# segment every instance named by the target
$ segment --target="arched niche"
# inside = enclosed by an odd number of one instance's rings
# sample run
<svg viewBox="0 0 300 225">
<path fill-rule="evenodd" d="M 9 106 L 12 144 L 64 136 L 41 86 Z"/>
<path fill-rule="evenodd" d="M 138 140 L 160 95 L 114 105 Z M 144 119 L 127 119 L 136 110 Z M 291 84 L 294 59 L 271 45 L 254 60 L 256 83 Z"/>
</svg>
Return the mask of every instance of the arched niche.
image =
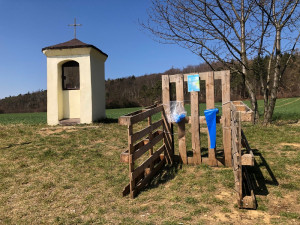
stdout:
<svg viewBox="0 0 300 225">
<path fill-rule="evenodd" d="M 80 78 L 79 67 L 79 63 L 75 61 L 69 61 L 62 64 L 62 89 L 65 90 L 80 90 Z"/>
</svg>

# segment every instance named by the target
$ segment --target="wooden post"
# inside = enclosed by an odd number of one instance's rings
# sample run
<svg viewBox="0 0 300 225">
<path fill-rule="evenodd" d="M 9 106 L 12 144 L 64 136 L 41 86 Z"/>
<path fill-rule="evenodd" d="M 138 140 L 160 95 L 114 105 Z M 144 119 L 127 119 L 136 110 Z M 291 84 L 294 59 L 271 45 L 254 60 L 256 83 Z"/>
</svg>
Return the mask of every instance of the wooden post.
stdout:
<svg viewBox="0 0 300 225">
<path fill-rule="evenodd" d="M 239 186 L 239 193 L 240 197 L 239 202 L 240 207 L 242 206 L 243 192 L 243 185 L 242 168 L 242 164 L 241 160 L 242 156 L 241 147 L 241 112 L 239 112 L 235 111 L 237 120 L 237 140 L 238 160 L 238 168 Z"/>
<path fill-rule="evenodd" d="M 214 105 L 215 100 L 214 95 L 214 76 L 213 72 L 209 72 L 207 73 L 206 84 L 206 107 L 207 109 L 211 109 L 215 108 L 215 103 Z M 208 164 L 211 166 L 217 166 L 216 152 L 216 148 L 211 149 L 210 147 L 210 143 L 209 132 L 208 134 L 208 156 L 209 160 Z"/>
<path fill-rule="evenodd" d="M 128 140 L 129 158 L 129 168 L 130 186 L 130 197 L 133 198 L 135 197 L 135 180 L 131 175 L 134 170 L 134 164 L 133 157 L 134 149 L 131 137 L 132 137 L 133 131 L 133 127 L 130 123 L 130 125 L 128 125 Z"/>
<path fill-rule="evenodd" d="M 168 107 L 167 106 L 167 105 L 170 106 L 170 83 L 169 76 L 167 75 L 163 75 L 162 78 L 162 100 L 164 108 L 164 111 L 162 112 L 162 116 L 164 123 L 163 122 L 164 133 L 165 131 L 164 139 L 164 143 L 166 147 L 167 158 L 170 158 L 167 161 L 173 162 L 174 150 L 174 138 L 173 133 L 174 135 L 173 128 L 173 124 L 167 121 L 166 114 L 169 113 L 170 108 Z"/>
<path fill-rule="evenodd" d="M 225 166 L 232 166 L 231 157 L 231 132 L 230 123 L 231 119 L 230 108 L 230 71 L 225 71 L 223 72 L 222 81 L 222 103 L 223 131 L 223 143 L 225 162 Z"/>
<path fill-rule="evenodd" d="M 191 92 L 191 123 L 192 139 L 193 159 L 194 164 L 197 165 L 197 164 L 201 164 L 201 159 L 200 140 L 200 132 L 199 113 L 199 96 L 198 92 Z"/>
<path fill-rule="evenodd" d="M 178 131 L 179 149 L 179 153 L 183 164 L 187 164 L 188 163 L 187 156 L 186 147 L 185 128 L 185 122 L 184 120 L 178 123 Z M 177 75 L 176 80 L 176 97 L 177 101 L 182 102 L 182 103 L 184 107 L 184 75 L 180 74 L 181 75 Z"/>
<path fill-rule="evenodd" d="M 148 118 L 148 126 L 151 126 L 152 124 L 152 118 L 150 115 Z M 151 142 L 153 138 L 153 135 L 151 130 L 149 133 L 149 142 Z M 152 146 L 149 150 L 149 156 L 151 157 L 153 154 L 153 148 Z M 152 171 L 154 167 L 154 165 L 152 162 L 150 165 L 150 171 Z"/>
</svg>

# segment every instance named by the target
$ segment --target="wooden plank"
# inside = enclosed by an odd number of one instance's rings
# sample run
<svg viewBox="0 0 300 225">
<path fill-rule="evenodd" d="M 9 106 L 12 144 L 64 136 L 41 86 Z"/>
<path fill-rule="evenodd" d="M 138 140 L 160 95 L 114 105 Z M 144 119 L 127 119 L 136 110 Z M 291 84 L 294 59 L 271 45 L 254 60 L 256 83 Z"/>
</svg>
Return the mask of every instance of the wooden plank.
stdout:
<svg viewBox="0 0 300 225">
<path fill-rule="evenodd" d="M 200 140 L 200 132 L 199 113 L 199 101 L 198 92 L 191 92 L 191 125 L 192 137 L 192 141 L 193 159 L 194 157 L 193 163 L 196 165 L 201 164 L 201 159 Z"/>
<path fill-rule="evenodd" d="M 254 166 L 254 159 L 253 155 L 249 154 L 244 154 L 242 155 L 241 164 L 244 166 Z"/>
<path fill-rule="evenodd" d="M 202 124 L 206 124 L 206 121 L 205 116 L 199 116 L 199 123 Z M 185 120 L 185 123 L 192 124 L 191 120 L 191 116 L 187 116 Z M 222 119 L 222 116 L 216 116 L 216 123 L 221 123 Z"/>
<path fill-rule="evenodd" d="M 245 105 L 236 105 L 236 109 L 237 111 L 246 112 L 247 109 Z"/>
<path fill-rule="evenodd" d="M 179 153 L 181 157 L 183 163 L 186 164 L 188 163 L 187 160 L 186 144 L 185 129 L 185 121 L 182 121 L 178 123 L 178 133 L 179 149 Z M 182 102 L 182 103 L 184 107 L 184 76 L 182 75 L 177 75 L 176 88 L 176 97 L 177 101 Z"/>
<path fill-rule="evenodd" d="M 164 133 L 162 133 L 156 137 L 150 142 L 143 146 L 139 149 L 133 153 L 132 160 L 134 161 L 141 157 L 141 156 L 156 144 L 163 139 Z"/>
<path fill-rule="evenodd" d="M 167 105 L 170 105 L 170 83 L 169 76 L 167 75 L 163 75 L 162 78 L 162 100 L 164 108 L 164 111 L 162 112 L 163 124 L 165 134 L 164 139 L 164 143 L 166 146 L 166 153 L 168 156 L 168 162 L 171 163 L 172 163 L 174 154 L 174 136 L 171 134 L 174 134 L 173 129 L 173 124 L 168 122 L 166 116 L 170 109 Z"/>
<path fill-rule="evenodd" d="M 207 72 L 206 87 L 206 107 L 207 109 L 211 109 L 215 108 L 215 104 L 214 89 L 214 73 L 212 72 Z M 208 134 L 208 149 L 209 165 L 212 166 L 217 166 L 216 153 L 216 148 L 210 148 L 210 138 Z"/>
<path fill-rule="evenodd" d="M 164 106 L 160 105 L 156 107 L 148 110 L 146 111 L 133 116 L 130 119 L 130 124 L 132 125 L 138 122 L 142 121 L 150 116 L 151 116 L 157 113 L 162 111 Z"/>
<path fill-rule="evenodd" d="M 253 186 L 252 181 L 249 176 L 247 169 L 247 167 L 244 167 L 243 172 L 245 180 L 245 184 L 244 186 L 247 190 L 247 192 L 250 192 L 250 196 L 244 196 L 244 192 L 243 195 L 242 201 L 241 208 L 256 209 L 257 205 L 256 204 L 256 200 L 254 192 L 254 190 Z"/>
<path fill-rule="evenodd" d="M 241 154 L 242 156 L 241 147 L 242 147 L 241 144 L 241 113 L 239 112 L 237 112 L 238 125 L 237 136 L 237 144 L 239 157 L 238 158 L 238 162 L 239 168 L 238 173 L 240 186 L 239 187 L 240 199 L 242 205 L 243 189 L 242 191 L 243 185 L 241 184 L 243 184 L 242 167 L 242 159 Z"/>
<path fill-rule="evenodd" d="M 138 183 L 136 189 L 134 193 L 134 196 L 136 196 L 138 192 L 140 192 L 151 180 L 161 169 L 164 165 L 165 164 L 165 160 L 161 160 L 163 161 L 160 161 L 150 173 L 142 180 Z"/>
<path fill-rule="evenodd" d="M 187 76 L 189 75 L 193 75 L 198 74 L 200 79 L 202 80 L 206 80 L 206 72 L 202 72 L 200 73 L 194 72 L 196 73 L 191 73 L 183 74 L 184 76 L 184 82 L 187 82 Z M 229 69 L 224 71 L 214 71 L 214 79 L 217 80 L 222 79 L 224 76 L 224 72 L 228 72 L 230 73 Z M 177 74 L 173 75 L 169 75 L 170 83 L 176 83 L 176 77 L 182 74 Z M 168 75 L 164 75 L 162 76 L 166 76 Z"/>
<path fill-rule="evenodd" d="M 130 141 L 131 137 L 131 136 L 133 133 L 133 127 L 132 125 L 128 125 L 128 143 L 129 155 L 129 159 L 133 156 L 134 150 L 134 148 L 132 142 Z M 133 198 L 134 198 L 135 182 L 135 180 L 134 179 L 130 179 L 130 197 Z M 130 175 L 134 170 L 134 162 L 133 160 L 129 160 L 129 177 Z"/>
<path fill-rule="evenodd" d="M 129 151 L 127 150 L 123 152 L 120 154 L 120 161 L 124 163 L 129 163 Z"/>
<path fill-rule="evenodd" d="M 152 156 L 142 163 L 139 167 L 135 168 L 136 169 L 132 172 L 131 176 L 133 180 L 134 179 L 140 174 L 144 172 L 144 170 L 152 164 L 154 163 L 154 161 L 160 158 L 160 154 L 165 150 L 165 145 L 162 145 Z"/>
<path fill-rule="evenodd" d="M 230 71 L 223 71 L 222 82 L 222 115 L 224 119 L 223 128 L 223 146 L 224 150 L 225 164 L 226 166 L 230 166 L 232 165 L 231 160 L 231 133 L 230 124 L 231 118 L 230 105 L 231 107 L 230 100 Z"/>
<path fill-rule="evenodd" d="M 146 116 L 140 120 L 139 121 L 135 121 L 136 118 L 137 120 L 140 116 L 141 115 L 146 112 L 151 111 L 151 109 L 156 109 L 156 111 L 158 107 L 162 107 L 160 105 L 154 104 L 156 105 L 149 106 L 143 109 L 130 113 L 127 114 L 120 117 L 119 117 L 118 121 L 119 125 L 128 125 L 133 124 L 147 118 L 147 117 L 152 116 L 147 114 L 147 116 Z M 156 113 L 159 112 L 158 110 Z M 155 115 L 155 110 L 154 113 Z M 132 122 L 133 121 L 135 122 Z"/>
<path fill-rule="evenodd" d="M 130 123 L 130 116 L 122 116 L 118 118 L 118 124 L 121 125 L 129 125 Z"/>
<path fill-rule="evenodd" d="M 254 112 L 252 110 L 249 112 L 242 112 L 242 121 L 245 122 L 253 122 L 254 118 Z"/>
<path fill-rule="evenodd" d="M 132 135 L 131 141 L 134 142 L 142 138 L 152 132 L 158 128 L 163 125 L 163 121 L 162 119 L 154 123 L 149 125 L 149 126 L 144 129 L 137 132 Z"/>
<path fill-rule="evenodd" d="M 220 167 L 220 166 L 224 166 L 224 159 L 222 158 L 216 158 L 217 162 L 217 166 Z M 209 165 L 209 158 L 207 157 L 202 157 L 202 164 Z"/>
<path fill-rule="evenodd" d="M 148 126 L 151 127 L 152 123 L 152 117 L 150 117 L 152 116 L 148 117 Z M 151 130 L 149 133 L 149 142 L 151 142 L 153 138 L 153 135 Z M 151 157 L 153 154 L 153 146 L 152 146 L 149 151 L 149 156 Z M 154 164 L 152 162 L 150 165 L 150 172 L 153 168 Z"/>
</svg>

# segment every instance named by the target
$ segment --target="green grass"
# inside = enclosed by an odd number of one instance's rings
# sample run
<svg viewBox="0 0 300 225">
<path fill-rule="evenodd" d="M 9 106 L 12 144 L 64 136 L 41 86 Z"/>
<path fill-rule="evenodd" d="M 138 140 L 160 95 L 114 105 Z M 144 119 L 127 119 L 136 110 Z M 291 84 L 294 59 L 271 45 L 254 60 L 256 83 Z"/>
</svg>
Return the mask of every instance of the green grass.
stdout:
<svg viewBox="0 0 300 225">
<path fill-rule="evenodd" d="M 245 123 L 243 129 L 251 146 L 255 151 L 257 166 L 254 171 L 259 181 L 257 192 L 258 210 L 241 210 L 236 207 L 236 196 L 232 168 L 215 168 L 204 165 L 194 166 L 179 165 L 167 166 L 157 178 L 134 199 L 120 196 L 124 186 L 128 184 L 128 165 L 120 162 L 120 153 L 127 148 L 127 127 L 118 125 L 114 120 L 110 123 L 98 123 L 91 125 L 81 125 L 72 127 L 46 126 L 46 113 L 34 114 L 0 114 L 0 224 L 243 224 L 300 224 L 300 139 L 300 127 L 298 123 L 278 125 L 274 124 L 267 127 Z M 297 113 L 295 117 L 299 121 L 300 115 L 296 108 L 284 107 L 298 103 L 286 98 L 284 102 L 278 99 L 278 105 L 289 104 L 278 108 L 282 119 L 290 119 L 281 108 L 291 109 L 287 114 Z M 113 119 L 137 109 L 107 109 L 107 116 Z M 222 146 L 221 127 L 218 125 L 217 146 L 219 150 Z M 207 145 L 207 135 L 201 132 L 201 146 Z M 191 133 L 187 132 L 187 146 L 191 150 Z M 140 123 L 134 129 L 141 129 L 146 123 Z"/>
<path fill-rule="evenodd" d="M 296 98 L 290 98 L 278 99 L 276 103 L 275 112 L 274 110 L 273 120 L 298 120 L 300 117 L 300 97 Z M 31 125 L 38 124 L 46 124 L 47 117 L 45 113 L 13 113 L 11 114 L 0 114 L 0 124 L 27 124 Z M 117 119 L 121 116 L 141 109 L 141 107 L 137 107 L 135 108 L 109 109 L 106 110 L 106 114 L 108 119 Z M 201 103 L 199 106 L 200 111 L 200 115 L 204 115 L 204 111 L 206 107 L 206 103 Z M 263 113 L 263 100 L 259 100 L 258 103 L 261 117 Z M 222 107 L 221 103 L 216 103 L 216 107 L 220 110 L 219 115 L 223 114 L 222 113 Z M 190 114 L 190 105 L 186 103 L 185 108 L 189 116 Z M 159 113 L 153 117 L 154 121 L 161 117 Z M 249 106 L 250 106 L 250 101 L 243 101 Z"/>
</svg>

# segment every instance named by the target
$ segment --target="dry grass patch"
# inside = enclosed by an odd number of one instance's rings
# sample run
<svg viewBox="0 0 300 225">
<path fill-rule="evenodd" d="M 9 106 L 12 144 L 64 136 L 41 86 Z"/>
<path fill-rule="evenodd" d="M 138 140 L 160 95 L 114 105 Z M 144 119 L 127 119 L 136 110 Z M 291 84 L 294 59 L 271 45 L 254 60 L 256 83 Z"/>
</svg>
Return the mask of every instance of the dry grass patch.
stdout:
<svg viewBox="0 0 300 225">
<path fill-rule="evenodd" d="M 50 128 L 45 125 L 16 125 L 0 126 L 0 224 L 180 224 L 295 224 L 299 224 L 300 197 L 299 193 L 300 179 L 298 175 L 300 166 L 300 155 L 296 146 L 280 145 L 280 143 L 299 143 L 300 127 L 286 125 L 266 127 L 245 125 L 245 133 L 252 148 L 257 149 L 256 160 L 262 176 L 262 182 L 257 190 L 259 210 L 241 210 L 235 207 L 236 195 L 234 188 L 232 168 L 213 168 L 206 166 L 188 166 L 176 165 L 172 167 L 167 166 L 136 199 L 121 196 L 122 189 L 128 182 L 128 165 L 119 162 L 121 152 L 127 148 L 127 128 L 114 123 L 88 126 L 73 126 L 65 129 L 61 127 Z M 267 169 L 272 171 L 278 182 L 276 186 Z M 137 131 L 145 127 L 146 121 L 136 126 Z M 208 140 L 204 135 L 203 143 Z M 289 131 L 293 131 L 293 135 L 289 135 Z"/>
</svg>

